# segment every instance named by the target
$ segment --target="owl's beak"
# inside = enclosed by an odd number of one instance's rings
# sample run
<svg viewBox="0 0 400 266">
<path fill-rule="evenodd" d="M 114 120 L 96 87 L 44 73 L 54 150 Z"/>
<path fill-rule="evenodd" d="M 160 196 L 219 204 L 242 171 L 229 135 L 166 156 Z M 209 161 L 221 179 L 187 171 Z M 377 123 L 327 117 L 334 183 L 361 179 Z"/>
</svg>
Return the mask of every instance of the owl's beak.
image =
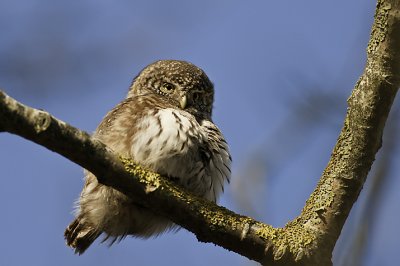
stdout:
<svg viewBox="0 0 400 266">
<path fill-rule="evenodd" d="M 180 105 L 181 109 L 185 109 L 185 108 L 187 105 L 187 97 L 186 95 L 182 95 L 179 104 L 180 102 Z"/>
</svg>

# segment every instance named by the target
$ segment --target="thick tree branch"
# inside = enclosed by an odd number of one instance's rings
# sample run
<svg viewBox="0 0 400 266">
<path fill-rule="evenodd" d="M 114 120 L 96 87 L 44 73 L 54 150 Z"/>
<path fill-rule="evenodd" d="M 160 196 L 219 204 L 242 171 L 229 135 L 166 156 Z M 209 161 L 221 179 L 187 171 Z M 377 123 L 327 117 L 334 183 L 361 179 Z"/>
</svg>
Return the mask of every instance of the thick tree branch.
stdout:
<svg viewBox="0 0 400 266">
<path fill-rule="evenodd" d="M 344 125 L 330 159 L 317 187 L 307 202 L 301 214 L 296 220 L 314 232 L 318 253 L 317 260 L 324 259 L 320 256 L 329 256 L 339 236 L 345 221 L 362 188 L 377 153 L 382 144 L 383 129 L 400 83 L 400 1 L 389 1 L 380 0 L 377 4 L 375 18 L 367 51 L 368 58 L 365 70 L 356 85 L 348 101 L 348 109 Z"/>
<path fill-rule="evenodd" d="M 389 111 L 400 84 L 400 1 L 378 1 L 369 47 L 366 69 L 356 85 L 348 101 L 349 106 L 343 127 L 329 162 L 315 190 L 310 197 L 300 215 L 283 228 L 274 228 L 248 217 L 242 216 L 192 195 L 157 174 L 144 169 L 125 158 L 120 158 L 109 150 L 101 143 L 93 139 L 87 134 L 53 117 L 46 112 L 24 106 L 0 91 L 0 129 L 26 138 L 62 155 L 92 172 L 102 184 L 113 187 L 157 213 L 167 217 L 195 234 L 200 241 L 214 243 L 264 264 L 283 265 L 293 264 L 300 265 L 330 265 L 332 250 L 353 204 L 356 200 L 374 160 L 376 153 L 380 147 L 383 130 Z"/>
</svg>

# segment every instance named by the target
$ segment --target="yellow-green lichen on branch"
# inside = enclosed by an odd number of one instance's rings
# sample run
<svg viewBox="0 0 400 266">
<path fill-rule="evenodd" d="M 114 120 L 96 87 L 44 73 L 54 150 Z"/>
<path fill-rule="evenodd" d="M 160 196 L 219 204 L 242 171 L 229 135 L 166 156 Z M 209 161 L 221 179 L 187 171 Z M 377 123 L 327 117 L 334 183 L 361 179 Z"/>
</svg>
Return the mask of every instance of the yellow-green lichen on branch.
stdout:
<svg viewBox="0 0 400 266">
<path fill-rule="evenodd" d="M 304 255 L 308 254 L 307 250 L 309 249 L 310 244 L 314 241 L 316 237 L 311 231 L 304 227 L 300 220 L 297 219 L 287 224 L 284 228 L 274 228 L 268 225 L 262 224 L 258 224 L 258 228 L 255 233 L 260 237 L 266 241 L 271 242 L 271 245 L 266 245 L 266 253 L 272 245 L 273 249 L 274 259 L 277 260 L 281 259 L 283 256 L 287 255 L 288 250 L 297 262 L 302 259 Z"/>
<path fill-rule="evenodd" d="M 124 165 L 125 170 L 133 176 L 137 177 L 137 180 L 141 183 L 145 185 L 145 192 L 149 193 L 153 192 L 158 189 L 164 189 L 165 193 L 170 194 L 175 198 L 179 199 L 183 201 L 188 205 L 192 204 L 197 197 L 188 193 L 184 193 L 185 189 L 184 188 L 173 185 L 171 181 L 167 178 L 162 177 L 161 175 L 136 163 L 132 159 L 120 156 L 119 158 Z"/>
<path fill-rule="evenodd" d="M 287 224 L 284 228 L 284 232 L 281 238 L 288 243 L 289 249 L 291 253 L 295 256 L 296 260 L 301 259 L 304 254 L 308 254 L 307 250 L 309 250 L 310 245 L 316 240 L 316 236 L 314 231 L 307 228 L 304 224 L 302 219 L 295 219 Z"/>
<path fill-rule="evenodd" d="M 207 220 L 209 225 L 211 229 L 214 229 L 225 228 L 226 224 L 232 222 L 227 220 L 229 220 L 229 216 L 225 216 L 225 213 L 221 212 L 222 211 L 215 210 L 208 208 L 211 206 L 203 206 L 205 207 L 201 207 L 199 211 L 200 211 L 201 215 Z"/>
<path fill-rule="evenodd" d="M 386 37 L 388 28 L 387 25 L 388 25 L 388 21 L 389 11 L 391 10 L 391 6 L 390 3 L 387 3 L 383 0 L 379 0 L 377 3 L 377 7 L 375 15 L 375 22 L 372 28 L 370 41 L 369 42 L 367 49 L 368 54 L 374 53 L 377 49 L 380 43 L 384 41 Z"/>
<path fill-rule="evenodd" d="M 265 224 L 261 223 L 257 223 L 252 226 L 254 229 L 255 227 L 255 232 L 261 239 L 272 241 L 276 239 L 279 232 L 283 230 L 282 228 L 273 228 L 272 226 Z"/>
<path fill-rule="evenodd" d="M 161 176 L 157 173 L 151 171 L 135 163 L 132 159 L 126 158 L 121 156 L 120 159 L 121 161 L 124 165 L 126 171 L 135 176 L 139 177 L 138 180 L 141 183 L 145 185 L 146 193 L 149 193 L 154 191 L 160 187 L 161 180 Z"/>
<path fill-rule="evenodd" d="M 228 230 L 243 230 L 243 228 L 247 228 L 247 230 L 254 221 L 252 218 L 244 216 L 233 215 L 231 211 L 223 207 L 218 206 L 212 203 L 207 201 L 203 201 L 199 209 L 199 212 L 213 229 L 224 230 L 224 228 Z"/>
<path fill-rule="evenodd" d="M 330 207 L 334 199 L 334 194 L 335 196 L 333 185 L 333 178 L 328 176 L 324 178 L 323 178 L 322 182 L 319 183 L 317 188 L 315 192 L 313 193 L 307 201 L 307 205 L 309 208 L 303 210 L 303 212 L 302 216 L 308 218 L 312 217 L 316 213 L 324 212 L 328 207 Z"/>
</svg>

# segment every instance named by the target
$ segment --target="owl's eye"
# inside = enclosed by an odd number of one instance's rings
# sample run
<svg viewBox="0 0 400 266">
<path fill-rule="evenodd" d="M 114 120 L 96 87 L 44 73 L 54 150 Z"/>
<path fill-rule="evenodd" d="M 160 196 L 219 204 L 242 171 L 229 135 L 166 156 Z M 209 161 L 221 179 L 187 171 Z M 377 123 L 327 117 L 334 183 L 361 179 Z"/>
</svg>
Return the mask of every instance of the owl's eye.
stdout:
<svg viewBox="0 0 400 266">
<path fill-rule="evenodd" d="M 174 85 L 170 83 L 165 82 L 161 85 L 160 90 L 162 92 L 168 94 L 172 92 L 175 88 L 175 86 Z"/>
<path fill-rule="evenodd" d="M 195 92 L 192 94 L 192 98 L 194 102 L 198 102 L 200 100 L 201 96 L 200 92 Z"/>
</svg>

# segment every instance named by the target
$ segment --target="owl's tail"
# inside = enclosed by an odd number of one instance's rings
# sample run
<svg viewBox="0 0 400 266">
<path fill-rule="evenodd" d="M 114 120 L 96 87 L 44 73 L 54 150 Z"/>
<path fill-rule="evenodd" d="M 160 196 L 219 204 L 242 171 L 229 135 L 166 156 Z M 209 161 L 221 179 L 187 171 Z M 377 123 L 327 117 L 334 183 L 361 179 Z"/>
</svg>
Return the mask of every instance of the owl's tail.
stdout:
<svg viewBox="0 0 400 266">
<path fill-rule="evenodd" d="M 81 222 L 81 220 L 78 216 L 66 229 L 64 233 L 64 236 L 67 242 L 67 245 L 74 249 L 76 254 L 82 255 L 85 251 L 94 241 L 94 240 L 102 233 L 91 226 Z"/>
</svg>

